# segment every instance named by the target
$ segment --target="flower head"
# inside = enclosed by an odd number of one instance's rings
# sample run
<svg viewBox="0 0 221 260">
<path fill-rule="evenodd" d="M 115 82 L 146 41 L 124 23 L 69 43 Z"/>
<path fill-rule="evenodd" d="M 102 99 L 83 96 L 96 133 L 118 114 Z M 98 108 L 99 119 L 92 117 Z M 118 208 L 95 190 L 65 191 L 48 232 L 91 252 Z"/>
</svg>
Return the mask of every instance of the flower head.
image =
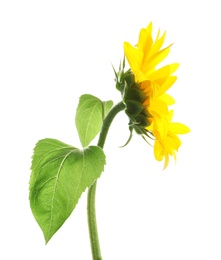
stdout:
<svg viewBox="0 0 221 260">
<path fill-rule="evenodd" d="M 166 33 L 161 36 L 159 31 L 154 41 L 152 36 L 152 22 L 146 28 L 141 29 L 138 40 L 138 44 L 134 46 L 126 42 L 124 44 L 124 52 L 130 67 L 129 71 L 124 72 L 125 60 L 121 65 L 118 73 L 115 72 L 117 80 L 117 88 L 121 91 L 126 108 L 125 110 L 130 120 L 130 124 L 129 122 L 131 134 L 133 130 L 145 137 L 149 137 L 154 139 L 154 153 L 156 160 L 160 161 L 164 158 L 165 160 L 164 167 L 167 167 L 169 160 L 169 156 L 176 158 L 176 153 L 181 144 L 178 134 L 183 134 L 187 133 L 191 130 L 186 126 L 184 124 L 172 122 L 173 111 L 168 108 L 176 102 L 169 94 L 165 93 L 175 82 L 177 77 L 172 74 L 177 70 L 179 64 L 175 63 L 168 65 L 159 68 L 159 64 L 166 58 L 169 53 L 171 45 L 164 48 L 162 47 L 165 39 Z"/>
</svg>

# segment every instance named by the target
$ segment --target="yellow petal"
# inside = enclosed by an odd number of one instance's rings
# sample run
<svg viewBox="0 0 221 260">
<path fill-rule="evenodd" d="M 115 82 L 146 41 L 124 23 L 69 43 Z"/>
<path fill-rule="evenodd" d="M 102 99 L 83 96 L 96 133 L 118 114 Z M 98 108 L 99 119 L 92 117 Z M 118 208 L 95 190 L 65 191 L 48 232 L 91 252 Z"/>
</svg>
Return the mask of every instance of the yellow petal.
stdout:
<svg viewBox="0 0 221 260">
<path fill-rule="evenodd" d="M 167 121 L 166 117 L 161 117 L 157 115 L 155 115 L 152 119 L 154 123 L 153 124 L 153 128 L 152 132 L 156 139 L 160 140 L 164 140 L 166 137 L 168 133 L 168 119 Z"/>
<path fill-rule="evenodd" d="M 166 153 L 165 152 L 163 147 L 161 143 L 157 140 L 156 139 L 154 146 L 154 155 L 156 160 L 160 161 L 164 160 L 162 159 L 165 158 L 164 165 L 164 169 L 168 166 L 169 162 L 169 155 Z"/>
<path fill-rule="evenodd" d="M 170 78 L 169 76 L 165 82 L 164 82 L 162 86 L 159 87 L 158 95 L 162 95 L 164 93 L 174 84 L 177 79 L 177 77 L 175 76 L 170 76 Z"/>
<path fill-rule="evenodd" d="M 175 102 L 174 98 L 168 94 L 166 93 L 165 93 L 158 98 L 163 101 L 169 106 L 169 105 L 173 105 Z"/>
<path fill-rule="evenodd" d="M 168 167 L 169 161 L 169 157 L 167 153 L 165 156 L 164 168 L 162 169 L 166 169 L 167 165 Z"/>
<path fill-rule="evenodd" d="M 152 65 L 156 66 L 158 64 L 165 59 L 168 54 L 169 54 L 170 48 L 172 44 L 167 47 L 159 51 L 152 56 L 149 60 L 149 62 L 152 62 Z"/>
<path fill-rule="evenodd" d="M 174 154 L 174 150 L 177 151 L 181 144 L 181 142 L 178 136 L 174 134 L 170 133 L 169 132 L 165 140 L 166 146 L 166 147 L 168 154 L 172 155 Z"/>
<path fill-rule="evenodd" d="M 160 161 L 162 160 L 164 155 L 163 148 L 158 140 L 156 140 L 154 144 L 154 155 L 156 160 Z"/>
<path fill-rule="evenodd" d="M 139 40 L 137 45 L 138 49 L 142 50 L 144 53 L 148 54 L 151 49 L 153 41 L 152 38 L 151 33 L 152 35 L 152 23 L 150 23 L 147 27 L 146 29 L 141 29 L 139 36 Z"/>
<path fill-rule="evenodd" d="M 144 60 L 143 64 L 142 65 L 142 71 L 146 74 L 150 73 L 151 69 L 153 68 L 165 59 L 168 54 L 169 54 L 170 48 L 171 45 L 167 47 L 156 53 L 149 58 Z"/>
<path fill-rule="evenodd" d="M 169 113 L 169 118 L 168 116 L 169 122 L 171 122 L 173 117 L 174 111 L 175 110 L 170 110 Z"/>
<path fill-rule="evenodd" d="M 156 40 L 153 45 L 151 49 L 150 55 L 152 55 L 158 52 L 162 46 L 164 42 L 166 34 L 166 33 L 165 31 L 161 38 L 159 38 L 160 32 L 159 30 L 158 33 Z"/>
<path fill-rule="evenodd" d="M 167 116 L 168 114 L 168 109 L 167 105 L 163 100 L 157 99 L 151 99 L 150 102 L 150 104 L 149 108 L 148 108 L 151 114 L 156 114 L 164 116 Z"/>
<path fill-rule="evenodd" d="M 131 68 L 131 69 L 135 75 L 135 77 L 140 73 L 140 69 L 143 57 L 143 52 L 138 49 L 134 47 L 130 44 L 126 42 L 124 44 L 124 52 L 129 64 Z"/>
<path fill-rule="evenodd" d="M 172 133 L 177 134 L 185 134 L 189 132 L 190 132 L 190 128 L 185 125 L 181 123 L 177 123 L 173 122 L 175 123 L 170 123 L 169 125 L 169 129 Z"/>
<path fill-rule="evenodd" d="M 161 78 L 165 78 L 165 79 L 169 77 L 170 75 L 176 71 L 179 66 L 178 62 L 173 64 L 167 65 L 157 70 L 151 74 L 149 76 L 150 80 L 154 80 L 153 81 L 157 80 Z"/>
</svg>

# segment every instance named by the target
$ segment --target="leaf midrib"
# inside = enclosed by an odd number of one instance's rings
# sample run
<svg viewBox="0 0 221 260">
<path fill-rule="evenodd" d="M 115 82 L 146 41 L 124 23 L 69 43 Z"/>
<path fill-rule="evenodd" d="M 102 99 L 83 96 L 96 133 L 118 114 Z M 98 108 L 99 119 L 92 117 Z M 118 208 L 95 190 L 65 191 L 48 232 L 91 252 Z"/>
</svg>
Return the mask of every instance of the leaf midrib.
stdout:
<svg viewBox="0 0 221 260">
<path fill-rule="evenodd" d="M 62 161 L 60 165 L 56 175 L 55 176 L 56 180 L 55 181 L 54 189 L 52 195 L 51 209 L 50 212 L 51 213 L 50 224 L 47 237 L 46 238 L 47 241 L 49 237 L 50 239 L 51 227 L 52 229 L 53 215 L 54 203 L 55 195 L 57 187 L 57 184 L 59 180 L 59 176 L 63 165 L 68 156 L 73 152 L 74 152 L 75 149 L 73 149 L 68 153 L 67 154 Z"/>
</svg>

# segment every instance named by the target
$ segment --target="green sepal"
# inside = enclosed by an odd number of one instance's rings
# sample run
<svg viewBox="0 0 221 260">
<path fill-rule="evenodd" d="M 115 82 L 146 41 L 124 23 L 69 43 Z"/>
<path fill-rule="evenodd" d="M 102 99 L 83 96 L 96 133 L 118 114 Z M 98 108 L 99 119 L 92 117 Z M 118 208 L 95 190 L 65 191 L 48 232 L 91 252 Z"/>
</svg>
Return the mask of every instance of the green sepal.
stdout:
<svg viewBox="0 0 221 260">
<path fill-rule="evenodd" d="M 124 55 L 123 61 L 120 62 L 118 71 L 117 73 L 115 69 L 112 65 L 114 71 L 116 84 L 116 88 L 121 92 L 122 95 L 124 92 L 125 86 L 132 87 L 134 83 L 134 76 L 131 70 L 132 69 L 126 70 L 128 71 L 124 72 L 125 64 L 125 57 Z"/>
<path fill-rule="evenodd" d="M 133 127 L 131 126 L 129 126 L 130 133 L 129 137 L 126 142 L 123 146 L 120 146 L 120 148 L 122 148 L 128 145 L 131 140 L 132 140 L 133 134 Z"/>
<path fill-rule="evenodd" d="M 133 100 L 127 100 L 126 103 L 126 108 L 125 112 L 131 117 L 131 116 L 134 117 L 138 115 L 143 111 L 144 107 L 140 102 Z"/>
<path fill-rule="evenodd" d="M 122 81 L 125 81 L 127 86 L 130 88 L 134 85 L 135 81 L 134 75 L 131 70 L 129 70 L 125 72 L 122 78 Z"/>
<path fill-rule="evenodd" d="M 46 244 L 63 224 L 70 215 L 75 207 L 82 193 L 94 183 L 100 176 L 104 169 L 105 161 L 105 156 L 102 149 L 97 146 L 90 146 L 82 150 L 66 144 L 54 139 L 48 139 L 48 138 L 39 141 L 35 146 L 34 151 L 31 170 L 32 170 L 29 186 L 30 191 L 29 196 L 31 209 L 36 220 L 43 232 Z"/>
<path fill-rule="evenodd" d="M 141 103 L 143 103 L 147 98 L 144 92 L 139 90 L 139 89 L 134 87 L 132 88 L 127 87 L 124 96 L 124 101 L 126 102 L 128 100 L 133 100 L 137 101 Z"/>
<path fill-rule="evenodd" d="M 146 127 L 150 125 L 149 121 L 147 120 L 147 116 L 144 114 L 140 114 L 136 116 L 134 116 L 134 119 L 136 123 L 136 125 L 139 125 L 141 127 Z"/>
</svg>

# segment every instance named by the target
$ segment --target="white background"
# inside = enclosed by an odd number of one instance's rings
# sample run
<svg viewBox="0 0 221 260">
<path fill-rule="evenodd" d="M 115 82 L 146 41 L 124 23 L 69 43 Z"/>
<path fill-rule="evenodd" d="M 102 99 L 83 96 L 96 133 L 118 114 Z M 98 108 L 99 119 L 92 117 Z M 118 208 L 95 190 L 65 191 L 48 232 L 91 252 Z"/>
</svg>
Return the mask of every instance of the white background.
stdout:
<svg viewBox="0 0 221 260">
<path fill-rule="evenodd" d="M 117 67 L 123 54 L 123 42 L 128 41 L 136 45 L 140 28 L 145 27 L 152 20 L 155 32 L 159 29 L 168 31 L 165 45 L 174 43 L 166 63 L 178 61 L 181 65 L 177 72 L 178 80 L 170 91 L 177 102 L 174 107 L 176 120 L 186 124 L 192 129 L 191 133 L 181 137 L 183 143 L 179 151 L 176 165 L 172 159 L 170 165 L 166 170 L 162 171 L 163 164 L 154 161 L 152 148 L 138 136 L 134 136 L 133 140 L 126 148 L 120 149 L 128 137 L 127 118 L 123 113 L 118 116 L 112 125 L 105 147 L 107 164 L 98 185 L 97 198 L 97 214 L 102 253 L 104 260 L 132 260 L 136 259 L 161 260 L 168 259 L 172 260 L 221 259 L 221 224 L 220 117 L 220 71 L 221 47 L 220 27 L 221 23 L 219 1 L 166 1 L 162 0 L 110 1 L 50 1 L 46 0 L 30 1 L 18 1 L 2 0 L 0 4 L 0 154 L 1 161 L 0 184 L 0 234 L 1 240 L 0 259 L 42 259 L 75 259 L 84 260 L 91 259 L 87 227 L 86 208 L 86 193 L 84 193 L 72 215 L 45 247 L 43 234 L 35 221 L 29 206 L 28 191 L 32 150 L 38 140 L 47 137 L 55 138 L 72 145 L 80 147 L 74 123 L 75 112 L 80 94 L 89 93 L 95 95 L 104 100 L 112 99 L 116 103 L 120 101 L 120 95 L 115 89 L 111 62 Z"/>
</svg>

